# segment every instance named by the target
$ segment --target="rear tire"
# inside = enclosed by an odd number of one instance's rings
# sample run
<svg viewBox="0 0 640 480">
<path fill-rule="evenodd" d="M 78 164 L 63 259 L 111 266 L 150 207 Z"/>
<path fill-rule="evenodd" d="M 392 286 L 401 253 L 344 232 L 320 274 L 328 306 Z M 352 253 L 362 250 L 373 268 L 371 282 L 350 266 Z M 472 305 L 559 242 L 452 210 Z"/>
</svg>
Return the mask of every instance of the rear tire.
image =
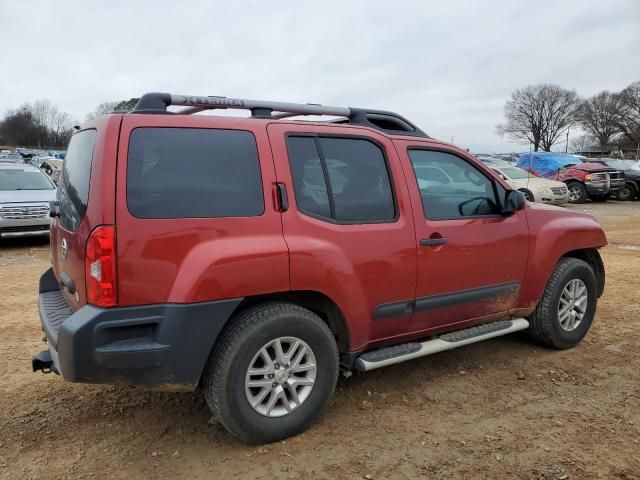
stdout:
<svg viewBox="0 0 640 480">
<path fill-rule="evenodd" d="M 568 197 L 570 203 L 583 203 L 588 199 L 588 194 L 586 188 L 582 183 L 578 182 L 571 182 L 567 184 L 568 188 Z"/>
<path fill-rule="evenodd" d="M 203 376 L 203 383 L 206 400 L 214 415 L 231 434 L 248 443 L 271 443 L 304 432 L 327 406 L 337 381 L 339 365 L 337 345 L 332 332 L 319 317 L 307 309 L 289 303 L 269 303 L 248 309 L 235 319 L 231 327 L 222 337 L 211 355 Z M 296 365 L 298 355 L 302 356 Z"/>
<path fill-rule="evenodd" d="M 573 258 L 562 258 L 558 263 L 548 282 L 543 295 L 534 312 L 529 318 L 530 328 L 530 333 L 537 342 L 545 346 L 560 349 L 570 348 L 578 344 L 584 337 L 590 328 L 595 314 L 597 303 L 597 284 L 595 275 L 590 265 L 582 260 Z M 576 286 L 574 290 L 581 299 L 583 294 L 587 297 L 583 302 L 577 301 L 571 302 L 571 285 Z"/>
</svg>

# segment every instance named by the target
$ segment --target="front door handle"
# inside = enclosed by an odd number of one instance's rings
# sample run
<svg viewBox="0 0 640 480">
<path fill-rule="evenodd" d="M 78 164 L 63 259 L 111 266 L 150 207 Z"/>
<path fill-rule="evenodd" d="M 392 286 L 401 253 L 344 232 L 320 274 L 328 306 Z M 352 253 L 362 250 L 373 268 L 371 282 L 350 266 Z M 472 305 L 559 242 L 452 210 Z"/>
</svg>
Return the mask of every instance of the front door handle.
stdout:
<svg viewBox="0 0 640 480">
<path fill-rule="evenodd" d="M 433 238 L 424 239 L 420 240 L 420 245 L 423 246 L 437 246 L 446 244 L 448 241 L 447 237 L 431 237 Z"/>
</svg>

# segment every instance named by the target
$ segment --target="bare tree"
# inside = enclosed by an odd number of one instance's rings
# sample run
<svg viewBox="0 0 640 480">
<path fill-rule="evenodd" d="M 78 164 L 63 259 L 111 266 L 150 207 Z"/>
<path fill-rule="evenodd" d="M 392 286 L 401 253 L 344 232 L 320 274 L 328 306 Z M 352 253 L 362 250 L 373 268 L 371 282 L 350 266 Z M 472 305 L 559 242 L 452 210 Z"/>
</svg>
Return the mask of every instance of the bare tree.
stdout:
<svg viewBox="0 0 640 480">
<path fill-rule="evenodd" d="M 5 117 L 4 121 L 0 123 L 0 130 L 2 137 L 11 140 L 6 142 L 10 144 L 37 147 L 64 147 L 68 142 L 72 133 L 73 125 L 73 120 L 69 114 L 61 111 L 48 100 L 37 100 L 32 104 L 26 103 L 14 111 L 9 111 Z"/>
<path fill-rule="evenodd" d="M 124 100 L 116 104 L 114 108 L 115 111 L 131 111 L 135 107 L 139 100 L 139 98 L 137 97 L 133 97 L 128 100 Z"/>
<path fill-rule="evenodd" d="M 640 80 L 628 86 L 618 94 L 620 105 L 620 114 L 618 120 L 618 126 L 624 137 L 623 141 L 631 145 L 636 146 L 640 144 Z"/>
<path fill-rule="evenodd" d="M 540 84 L 528 86 L 521 90 L 516 90 L 507 101 L 504 108 L 507 123 L 496 126 L 498 133 L 507 136 L 517 142 L 525 140 L 533 144 L 534 150 L 537 151 L 541 148 L 546 151 L 550 151 L 551 147 L 568 128 L 574 123 L 576 109 L 579 102 L 578 96 L 574 90 L 568 90 L 553 84 Z"/>
<path fill-rule="evenodd" d="M 131 111 L 135 106 L 140 98 L 132 98 L 128 100 L 104 102 L 97 106 L 95 110 L 87 115 L 86 119 L 91 120 L 99 116 L 115 112 L 120 112 Z"/>
<path fill-rule="evenodd" d="M 52 139 L 52 146 L 62 147 L 67 145 L 73 132 L 74 121 L 69 113 L 56 111 L 56 114 L 52 117 L 49 129 Z"/>
<path fill-rule="evenodd" d="M 578 152 L 582 151 L 586 148 L 594 144 L 594 140 L 589 134 L 584 134 L 577 137 L 572 138 L 570 143 L 572 152 Z"/>
<path fill-rule="evenodd" d="M 111 102 L 104 102 L 97 106 L 95 110 L 87 115 L 86 119 L 91 120 L 100 116 L 114 112 L 116 106 L 121 102 L 113 101 Z"/>
<path fill-rule="evenodd" d="M 621 131 L 618 125 L 621 112 L 619 95 L 611 93 L 607 91 L 603 91 L 587 99 L 582 101 L 579 106 L 577 112 L 577 120 L 580 125 L 602 148 L 612 144 Z"/>
<path fill-rule="evenodd" d="M 9 111 L 0 123 L 0 137 L 4 145 L 25 145 L 36 146 L 36 142 L 44 135 L 43 128 L 39 126 L 34 118 L 33 114 L 26 104 L 17 109 Z"/>
</svg>

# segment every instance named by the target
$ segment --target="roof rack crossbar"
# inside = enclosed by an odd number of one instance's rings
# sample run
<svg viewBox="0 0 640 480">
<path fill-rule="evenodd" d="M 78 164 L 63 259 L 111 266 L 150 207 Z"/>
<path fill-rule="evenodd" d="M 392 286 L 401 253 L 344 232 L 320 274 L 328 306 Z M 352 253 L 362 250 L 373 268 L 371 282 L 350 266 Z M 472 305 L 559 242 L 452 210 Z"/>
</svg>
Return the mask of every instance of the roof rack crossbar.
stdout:
<svg viewBox="0 0 640 480">
<path fill-rule="evenodd" d="M 281 119 L 301 115 L 308 115 L 346 117 L 349 123 L 364 125 L 391 133 L 429 137 L 406 118 L 392 112 L 357 108 L 328 106 L 306 103 L 307 104 L 232 98 L 217 96 L 203 96 L 177 95 L 166 93 L 146 93 L 140 99 L 131 113 L 168 113 L 191 114 L 210 109 L 239 109 L 250 110 L 254 117 Z M 168 106 L 180 106 L 187 107 L 177 112 L 167 112 Z"/>
</svg>

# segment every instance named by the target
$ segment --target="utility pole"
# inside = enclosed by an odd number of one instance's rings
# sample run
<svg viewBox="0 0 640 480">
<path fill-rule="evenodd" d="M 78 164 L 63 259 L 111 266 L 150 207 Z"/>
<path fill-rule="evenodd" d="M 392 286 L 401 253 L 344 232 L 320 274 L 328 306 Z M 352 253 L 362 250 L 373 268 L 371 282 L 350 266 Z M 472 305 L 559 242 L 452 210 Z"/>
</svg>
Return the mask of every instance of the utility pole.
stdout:
<svg viewBox="0 0 640 480">
<path fill-rule="evenodd" d="M 565 153 L 568 153 L 568 149 L 569 135 L 569 130 L 570 130 L 568 127 L 567 131 L 566 140 Z"/>
</svg>

